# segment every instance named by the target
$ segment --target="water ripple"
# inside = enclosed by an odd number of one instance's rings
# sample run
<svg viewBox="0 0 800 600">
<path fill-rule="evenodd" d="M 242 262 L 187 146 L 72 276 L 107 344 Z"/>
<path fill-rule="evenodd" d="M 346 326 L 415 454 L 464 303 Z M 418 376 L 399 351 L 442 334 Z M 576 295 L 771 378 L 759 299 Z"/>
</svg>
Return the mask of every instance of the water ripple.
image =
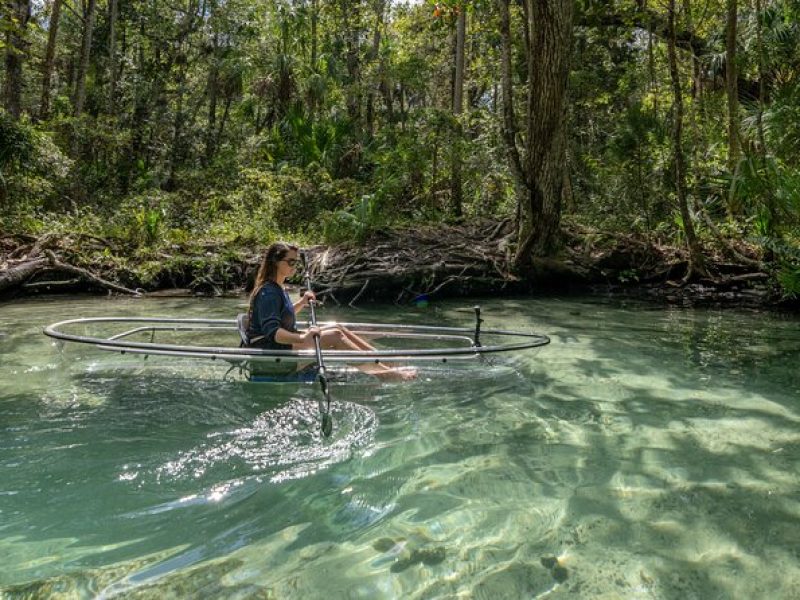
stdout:
<svg viewBox="0 0 800 600">
<path fill-rule="evenodd" d="M 210 477 L 216 481 L 225 480 L 231 472 L 239 477 L 254 476 L 263 477 L 274 483 L 305 477 L 321 469 L 349 458 L 354 450 L 370 444 L 377 428 L 377 420 L 373 411 L 364 406 L 343 402 L 332 402 L 331 412 L 335 425 L 334 435 L 330 440 L 321 438 L 319 406 L 316 401 L 295 398 L 281 406 L 258 415 L 251 424 L 228 431 L 209 434 L 205 442 L 157 468 L 156 477 L 161 484 L 178 480 Z"/>
</svg>

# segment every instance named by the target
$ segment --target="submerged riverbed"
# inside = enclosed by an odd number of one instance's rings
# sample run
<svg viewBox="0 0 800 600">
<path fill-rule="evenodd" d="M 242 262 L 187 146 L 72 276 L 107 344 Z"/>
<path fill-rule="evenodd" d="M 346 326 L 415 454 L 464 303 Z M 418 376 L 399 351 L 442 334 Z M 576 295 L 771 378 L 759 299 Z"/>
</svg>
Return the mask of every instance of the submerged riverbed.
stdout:
<svg viewBox="0 0 800 600">
<path fill-rule="evenodd" d="M 487 327 L 532 330 L 550 335 L 553 343 L 541 349 L 466 365 L 425 367 L 412 383 L 381 383 L 362 376 L 333 387 L 334 434 L 328 441 L 319 437 L 318 387 L 310 384 L 251 384 L 219 364 L 155 357 L 145 358 L 60 345 L 40 334 L 43 326 L 61 319 L 100 315 L 232 318 L 241 308 L 239 300 L 36 299 L 0 307 L 0 597 L 414 598 L 795 598 L 800 592 L 800 319 L 762 313 L 659 308 L 647 304 L 523 298 L 482 302 Z M 381 306 L 355 310 L 325 306 L 319 318 L 471 326 L 470 302 L 449 301 L 418 309 Z"/>
</svg>

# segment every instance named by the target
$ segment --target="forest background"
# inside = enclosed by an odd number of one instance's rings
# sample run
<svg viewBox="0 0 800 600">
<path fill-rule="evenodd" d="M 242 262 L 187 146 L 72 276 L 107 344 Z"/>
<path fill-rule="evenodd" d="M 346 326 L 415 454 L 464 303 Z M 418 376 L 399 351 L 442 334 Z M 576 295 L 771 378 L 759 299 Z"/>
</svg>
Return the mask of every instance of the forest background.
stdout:
<svg viewBox="0 0 800 600">
<path fill-rule="evenodd" d="M 31 284 L 32 264 L 97 269 L 132 287 L 155 289 L 179 281 L 211 280 L 225 288 L 242 275 L 230 267 L 277 238 L 313 243 L 369 245 L 375 235 L 390 228 L 405 231 L 410 245 L 417 230 L 476 225 L 499 249 L 507 277 L 527 276 L 539 259 L 564 260 L 566 248 L 582 247 L 587 256 L 633 239 L 652 248 L 673 248 L 681 260 L 680 281 L 721 280 L 727 262 L 764 275 L 782 298 L 797 297 L 800 286 L 800 0 L 485 0 L 425 2 L 366 0 L 2 0 L 0 18 L 3 106 L 0 116 L 0 288 Z M 646 278 L 634 261 L 613 273 L 620 283 Z"/>
</svg>

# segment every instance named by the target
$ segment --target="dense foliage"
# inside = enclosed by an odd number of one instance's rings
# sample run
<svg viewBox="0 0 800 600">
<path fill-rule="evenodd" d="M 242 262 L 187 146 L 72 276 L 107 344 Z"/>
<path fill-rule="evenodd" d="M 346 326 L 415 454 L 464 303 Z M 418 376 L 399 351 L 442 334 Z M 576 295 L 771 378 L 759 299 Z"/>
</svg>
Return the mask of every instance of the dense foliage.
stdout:
<svg viewBox="0 0 800 600">
<path fill-rule="evenodd" d="M 128 248 L 151 249 L 200 243 L 259 244 L 279 236 L 338 242 L 359 239 L 385 225 L 492 216 L 519 220 L 524 197 L 509 162 L 502 121 L 502 11 L 509 6 L 512 90 L 518 138 L 525 138 L 535 59 L 525 42 L 535 37 L 537 22 L 525 18 L 546 0 L 405 2 L 382 0 L 183 0 L 175 3 L 116 0 L 49 1 L 5 0 L 2 11 L 4 112 L 0 112 L 0 226 L 5 231 L 40 233 L 55 230 L 80 230 L 123 241 Z M 571 20 L 571 51 L 565 122 L 566 150 L 554 160 L 567 166 L 557 209 L 564 220 L 679 244 L 687 233 L 686 213 L 705 247 L 747 241 L 758 246 L 788 293 L 800 293 L 800 4 L 795 0 L 682 0 L 678 3 L 577 0 Z M 679 211 L 675 172 L 676 93 L 670 82 L 668 19 L 673 15 L 683 128 L 678 143 L 686 164 L 685 187 L 689 213 Z"/>
</svg>

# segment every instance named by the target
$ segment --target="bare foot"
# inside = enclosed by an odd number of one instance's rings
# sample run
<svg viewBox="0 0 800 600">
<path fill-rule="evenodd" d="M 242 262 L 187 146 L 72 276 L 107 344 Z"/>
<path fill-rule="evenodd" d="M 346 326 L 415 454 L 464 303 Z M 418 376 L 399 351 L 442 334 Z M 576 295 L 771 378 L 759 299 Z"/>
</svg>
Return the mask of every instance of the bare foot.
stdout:
<svg viewBox="0 0 800 600">
<path fill-rule="evenodd" d="M 417 369 L 414 367 L 401 367 L 399 368 L 389 368 L 383 371 L 373 373 L 382 380 L 393 381 L 409 381 L 417 378 Z"/>
</svg>

